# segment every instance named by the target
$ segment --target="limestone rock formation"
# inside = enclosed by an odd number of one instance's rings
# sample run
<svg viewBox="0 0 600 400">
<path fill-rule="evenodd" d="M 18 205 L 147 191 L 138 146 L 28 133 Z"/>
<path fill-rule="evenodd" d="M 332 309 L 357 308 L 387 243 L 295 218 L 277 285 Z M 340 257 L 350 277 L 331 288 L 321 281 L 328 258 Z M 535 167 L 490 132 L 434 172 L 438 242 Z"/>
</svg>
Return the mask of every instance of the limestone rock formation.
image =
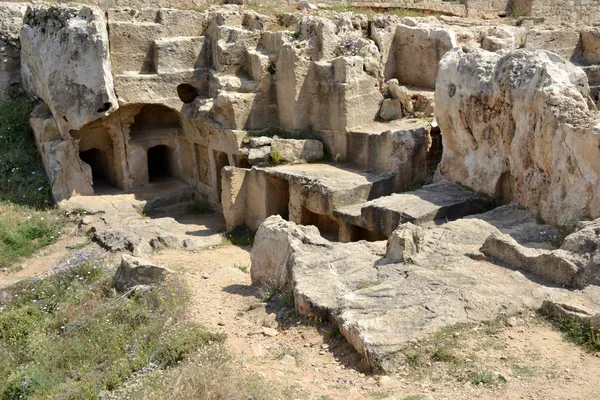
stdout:
<svg viewBox="0 0 600 400">
<path fill-rule="evenodd" d="M 422 247 L 424 246 L 424 233 L 422 228 L 409 222 L 401 225 L 396 229 L 388 239 L 386 251 L 386 258 L 392 261 L 401 263 L 410 261 L 413 255 L 423 251 Z"/>
<path fill-rule="evenodd" d="M 481 50 L 464 51 L 457 48 L 446 55 L 441 62 L 436 87 L 436 119 L 443 134 L 444 152 L 439 172 L 444 177 L 506 201 L 513 200 L 542 216 L 546 220 L 558 225 L 573 226 L 584 217 L 600 217 L 600 188 L 598 181 L 600 174 L 600 158 L 598 154 L 600 139 L 597 117 L 589 111 L 587 78 L 583 71 L 556 55 L 545 51 L 528 52 L 523 50 L 507 53 L 492 53 Z"/>
<path fill-rule="evenodd" d="M 23 21 L 23 16 L 27 6 L 23 4 L 1 3 L 0 6 L 0 100 L 5 100 L 21 89 L 20 48 L 19 34 Z"/>
<path fill-rule="evenodd" d="M 102 117 L 118 108 L 118 103 L 115 95 L 111 70 L 106 15 L 98 8 L 91 6 L 76 8 L 54 6 L 47 8 L 28 8 L 24 18 L 24 24 L 20 35 L 22 50 L 22 69 L 28 88 L 32 90 L 47 103 L 55 119 L 62 137 L 66 137 L 71 130 L 78 130 L 85 125 Z"/>
<path fill-rule="evenodd" d="M 113 278 L 113 284 L 118 291 L 125 291 L 140 285 L 156 285 L 164 282 L 168 274 L 175 272 L 165 267 L 154 264 L 147 260 L 127 255 L 123 255 L 120 265 Z"/>
<path fill-rule="evenodd" d="M 276 151 L 280 157 L 281 161 L 288 162 L 294 162 L 299 160 L 314 161 L 322 159 L 324 155 L 323 147 L 323 143 L 317 140 L 308 139 L 304 140 L 288 139 L 274 139 L 271 146 L 272 151 Z"/>
<path fill-rule="evenodd" d="M 338 325 L 342 334 L 370 365 L 391 372 L 403 362 L 402 352 L 415 340 L 420 340 L 443 327 L 461 323 L 476 323 L 529 308 L 538 308 L 546 300 L 560 304 L 576 304 L 579 309 L 598 310 L 597 288 L 575 293 L 568 290 L 545 286 L 523 274 L 473 257 L 489 235 L 505 233 L 524 246 L 540 246 L 543 239 L 539 230 L 548 228 L 537 224 L 533 215 L 511 204 L 486 213 L 439 225 L 424 227 L 417 240 L 423 244 L 420 251 L 411 255 L 411 263 L 393 262 L 386 257 L 385 242 L 371 242 L 362 241 L 344 244 L 329 242 L 321 238 L 313 227 L 299 226 L 275 216 L 266 220 L 259 230 L 252 255 L 252 278 L 254 284 L 273 284 L 292 287 L 296 308 L 302 315 L 330 319 Z"/>
</svg>

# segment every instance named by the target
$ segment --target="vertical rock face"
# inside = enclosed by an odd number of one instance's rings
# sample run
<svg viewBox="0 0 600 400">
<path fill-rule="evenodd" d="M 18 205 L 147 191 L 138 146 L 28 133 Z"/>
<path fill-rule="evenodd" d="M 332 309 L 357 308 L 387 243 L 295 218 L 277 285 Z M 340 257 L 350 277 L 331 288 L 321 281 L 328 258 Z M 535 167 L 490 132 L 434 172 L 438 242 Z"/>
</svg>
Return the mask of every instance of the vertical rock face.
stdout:
<svg viewBox="0 0 600 400">
<path fill-rule="evenodd" d="M 456 48 L 442 59 L 436 85 L 436 117 L 443 135 L 444 153 L 439 172 L 446 178 L 507 201 L 514 200 L 531 210 L 538 212 L 546 220 L 555 224 L 573 226 L 583 217 L 600 217 L 600 130 L 595 126 L 598 122 L 589 110 L 589 89 L 584 72 L 555 54 L 543 51 L 523 51 L 493 53 L 477 50 L 466 53 Z"/>
<path fill-rule="evenodd" d="M 47 8 L 28 8 L 24 18 L 24 24 L 20 33 L 22 73 L 26 86 L 44 100 L 49 106 L 58 126 L 61 136 L 65 137 L 70 131 L 79 129 L 88 123 L 101 118 L 117 108 L 117 100 L 114 92 L 109 55 L 109 47 L 106 18 L 103 12 L 95 7 L 72 8 L 60 6 L 54 6 Z"/>
<path fill-rule="evenodd" d="M 433 89 L 435 86 L 436 77 L 438 73 L 438 63 L 445 53 L 457 45 L 456 38 L 454 32 L 450 29 L 440 27 L 424 26 L 409 26 L 401 24 L 397 28 L 395 38 L 395 47 L 394 47 L 396 67 L 395 76 L 401 83 L 420 87 Z"/>
<path fill-rule="evenodd" d="M 23 14 L 26 7 L 22 4 L 1 3 L 0 8 L 0 100 L 7 100 L 13 92 L 20 89 L 21 83 L 20 60 L 20 44 L 18 39 L 23 20 Z"/>
</svg>

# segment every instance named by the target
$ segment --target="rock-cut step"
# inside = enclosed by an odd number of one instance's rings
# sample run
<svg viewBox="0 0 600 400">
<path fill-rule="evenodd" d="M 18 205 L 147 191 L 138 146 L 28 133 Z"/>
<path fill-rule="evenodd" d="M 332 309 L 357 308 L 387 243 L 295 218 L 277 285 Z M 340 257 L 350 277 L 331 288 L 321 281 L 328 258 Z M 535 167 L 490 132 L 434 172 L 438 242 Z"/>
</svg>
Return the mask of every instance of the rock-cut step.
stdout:
<svg viewBox="0 0 600 400">
<path fill-rule="evenodd" d="M 470 215 L 482 213 L 493 208 L 495 203 L 491 199 L 477 194 L 448 181 L 441 181 L 414 191 L 382 197 L 368 202 L 339 209 L 336 213 L 340 223 L 340 241 L 349 242 L 363 239 L 372 240 L 386 240 L 400 224 L 410 222 L 417 225 L 437 220 L 453 220 Z"/>
</svg>

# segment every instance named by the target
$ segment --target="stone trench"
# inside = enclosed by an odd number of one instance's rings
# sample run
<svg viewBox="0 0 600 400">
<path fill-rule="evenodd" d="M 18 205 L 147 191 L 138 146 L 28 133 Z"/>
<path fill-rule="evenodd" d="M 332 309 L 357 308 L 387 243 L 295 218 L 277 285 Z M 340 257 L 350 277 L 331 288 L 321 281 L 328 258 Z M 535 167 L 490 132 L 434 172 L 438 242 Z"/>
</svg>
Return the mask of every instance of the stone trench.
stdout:
<svg viewBox="0 0 600 400">
<path fill-rule="evenodd" d="M 243 6 L 227 5 L 195 10 L 77 5 L 32 5 L 0 2 L 1 38 L 12 46 L 6 57 L 11 79 L 0 79 L 0 96 L 16 88 L 30 92 L 41 101 L 30 120 L 56 202 L 65 210 L 82 214 L 80 229 L 106 249 L 141 256 L 167 248 L 197 251 L 222 243 L 224 233 L 244 227 L 256 232 L 251 269 L 253 284 L 285 287 L 293 292 L 298 313 L 330 321 L 371 367 L 392 371 L 403 362 L 402 351 L 411 343 L 450 325 L 487 321 L 527 309 L 544 308 L 589 321 L 600 312 L 600 129 L 597 105 L 600 88 L 600 28 L 581 24 L 553 26 L 536 17 L 473 19 L 451 16 L 423 17 L 337 12 L 305 6 L 276 15 L 264 15 Z M 185 212 L 193 201 L 208 204 L 218 212 L 201 220 Z"/>
</svg>

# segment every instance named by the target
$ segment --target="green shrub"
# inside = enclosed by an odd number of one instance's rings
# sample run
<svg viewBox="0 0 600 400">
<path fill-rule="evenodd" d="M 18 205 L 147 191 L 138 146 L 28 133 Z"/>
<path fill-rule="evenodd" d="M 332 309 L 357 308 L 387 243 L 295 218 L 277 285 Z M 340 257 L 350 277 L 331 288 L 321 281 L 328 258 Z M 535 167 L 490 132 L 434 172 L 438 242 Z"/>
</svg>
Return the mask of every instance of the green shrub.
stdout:
<svg viewBox="0 0 600 400">
<path fill-rule="evenodd" d="M 487 372 L 479 372 L 472 375 L 471 379 L 471 383 L 475 385 L 483 384 L 484 385 L 489 384 L 493 382 L 493 375 L 489 372 L 485 371 Z"/>
<path fill-rule="evenodd" d="M 270 156 L 271 164 L 276 166 L 282 164 L 282 157 L 281 153 L 278 148 L 272 147 L 271 146 Z"/>
</svg>

